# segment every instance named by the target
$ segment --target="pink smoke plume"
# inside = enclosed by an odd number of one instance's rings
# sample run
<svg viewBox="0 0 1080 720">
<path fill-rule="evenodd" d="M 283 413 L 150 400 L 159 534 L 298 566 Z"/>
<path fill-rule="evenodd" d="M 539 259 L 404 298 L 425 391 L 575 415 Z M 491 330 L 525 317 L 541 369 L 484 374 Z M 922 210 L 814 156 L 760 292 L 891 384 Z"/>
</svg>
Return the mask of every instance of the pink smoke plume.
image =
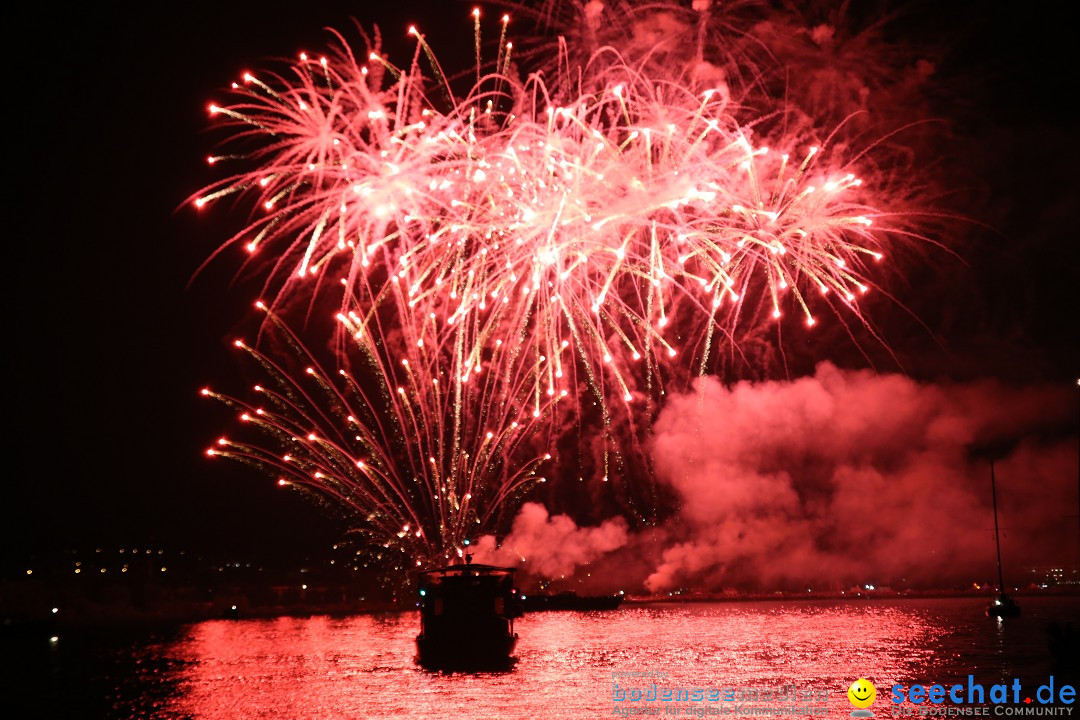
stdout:
<svg viewBox="0 0 1080 720">
<path fill-rule="evenodd" d="M 700 378 L 692 392 L 670 396 L 656 423 L 651 449 L 658 479 L 678 496 L 678 510 L 665 523 L 630 533 L 622 518 L 608 519 L 597 527 L 580 527 L 567 515 L 552 516 L 540 503 L 526 503 L 500 547 L 492 535 L 481 538 L 474 551 L 479 561 L 520 566 L 528 574 L 585 592 L 699 590 L 843 589 L 867 584 L 894 588 L 959 587 L 995 581 L 989 458 L 995 458 L 1006 583 L 1023 587 L 1041 577 L 1032 570 L 1076 563 L 1076 480 L 1079 470 L 1075 436 L 1076 416 L 1070 389 L 1049 385 L 1015 388 L 994 380 L 960 383 L 921 383 L 901 375 L 847 370 L 822 362 L 812 376 L 791 381 L 743 382 L 727 388 L 711 377 Z"/>
<path fill-rule="evenodd" d="M 475 546 L 474 555 L 479 562 L 518 566 L 531 575 L 543 578 L 559 578 L 570 575 L 580 566 L 587 565 L 625 544 L 628 538 L 627 522 L 621 518 L 608 519 L 596 527 L 580 527 L 567 515 L 551 516 L 544 506 L 532 502 L 524 504 L 514 521 L 510 533 L 497 548 L 494 536 L 482 536 Z"/>
<path fill-rule="evenodd" d="M 741 383 L 727 389 L 711 378 L 700 378 L 694 391 L 670 398 L 656 423 L 653 456 L 658 476 L 680 496 L 682 506 L 655 568 L 643 584 L 653 593 L 680 587 L 766 589 L 806 586 L 841 589 L 856 583 L 905 587 L 929 584 L 985 582 L 994 576 L 993 521 L 988 457 L 995 456 L 1007 583 L 1028 585 L 1034 565 L 1072 560 L 1076 552 L 1075 523 L 1064 516 L 1076 511 L 1077 456 L 1074 433 L 1063 440 L 1061 431 L 1075 424 L 1074 402 L 1067 389 L 1047 386 L 1018 390 L 994 381 L 942 385 L 922 384 L 902 376 L 842 370 L 823 362 L 813 376 L 789 382 Z"/>
</svg>

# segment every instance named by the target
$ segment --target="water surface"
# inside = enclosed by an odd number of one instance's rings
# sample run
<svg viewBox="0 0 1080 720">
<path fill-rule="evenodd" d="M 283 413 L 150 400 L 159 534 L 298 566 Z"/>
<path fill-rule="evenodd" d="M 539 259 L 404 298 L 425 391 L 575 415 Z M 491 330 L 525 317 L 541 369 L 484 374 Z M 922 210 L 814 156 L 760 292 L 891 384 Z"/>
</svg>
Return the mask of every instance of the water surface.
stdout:
<svg viewBox="0 0 1080 720">
<path fill-rule="evenodd" d="M 777 689 L 787 686 L 818 693 L 819 699 L 796 704 L 824 707 L 830 717 L 846 718 L 852 709 L 845 690 L 858 677 L 867 677 L 878 686 L 877 717 L 889 715 L 888 690 L 893 684 L 966 682 L 968 674 L 986 685 L 1018 679 L 1033 692 L 1052 672 L 1045 628 L 1052 621 L 1080 618 L 1080 598 L 1023 599 L 1024 616 L 1002 623 L 985 618 L 982 599 L 764 602 L 632 606 L 609 612 L 557 612 L 529 614 L 518 621 L 517 664 L 511 672 L 447 675 L 420 670 L 413 660 L 418 619 L 415 613 L 204 622 L 164 632 L 67 634 L 48 644 L 25 649 L 20 660 L 29 679 L 19 692 L 39 714 L 74 717 L 320 720 L 330 718 L 446 718 L 611 717 L 616 706 L 613 682 L 624 688 L 659 686 Z M 614 677 L 629 672 L 645 673 L 656 677 Z"/>
</svg>

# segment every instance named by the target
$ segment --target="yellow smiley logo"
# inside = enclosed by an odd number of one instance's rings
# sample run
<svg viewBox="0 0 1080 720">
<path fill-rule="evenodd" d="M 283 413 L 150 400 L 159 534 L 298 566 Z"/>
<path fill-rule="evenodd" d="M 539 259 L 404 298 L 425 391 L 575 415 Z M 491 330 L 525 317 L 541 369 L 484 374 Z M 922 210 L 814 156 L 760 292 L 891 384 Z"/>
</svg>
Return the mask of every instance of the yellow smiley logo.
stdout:
<svg viewBox="0 0 1080 720">
<path fill-rule="evenodd" d="M 871 682 L 863 678 L 859 678 L 848 688 L 848 695 L 850 703 L 857 708 L 866 708 L 873 704 L 876 697 L 876 688 Z"/>
</svg>

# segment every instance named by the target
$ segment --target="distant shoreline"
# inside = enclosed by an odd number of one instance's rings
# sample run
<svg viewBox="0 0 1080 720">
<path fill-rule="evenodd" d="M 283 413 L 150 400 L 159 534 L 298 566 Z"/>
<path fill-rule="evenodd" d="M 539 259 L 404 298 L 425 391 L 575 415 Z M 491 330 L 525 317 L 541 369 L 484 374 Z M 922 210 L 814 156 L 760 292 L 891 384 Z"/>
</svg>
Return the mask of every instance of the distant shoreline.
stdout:
<svg viewBox="0 0 1080 720">
<path fill-rule="evenodd" d="M 90 603 L 61 610 L 55 614 L 0 612 L 0 637 L 48 637 L 64 632 L 116 628 L 170 628 L 212 620 L 270 620 L 288 618 L 328 617 L 338 619 L 359 615 L 414 612 L 416 608 L 408 602 L 303 603 L 284 605 L 236 606 L 219 603 L 177 604 L 156 608 L 135 609 L 129 606 Z M 594 612 L 620 612 L 628 608 L 672 605 L 733 603 L 850 602 L 883 602 L 903 600 L 939 599 L 985 601 L 993 594 L 985 591 L 953 591 L 945 590 L 900 592 L 876 590 L 857 593 L 700 593 L 665 596 L 625 596 L 619 609 Z M 1016 591 L 1012 594 L 1021 600 L 1035 598 L 1080 598 L 1080 587 L 1066 587 Z"/>
<path fill-rule="evenodd" d="M 802 593 L 777 591 L 772 593 L 684 593 L 668 596 L 625 596 L 622 606 L 666 604 L 789 601 L 821 601 L 892 600 L 915 599 L 962 599 L 987 600 L 995 594 L 992 590 L 916 590 L 908 591 L 877 590 L 854 592 L 824 592 Z M 1080 585 L 1041 589 L 1023 589 L 1011 591 L 1011 595 L 1018 598 L 1033 597 L 1080 597 Z"/>
</svg>

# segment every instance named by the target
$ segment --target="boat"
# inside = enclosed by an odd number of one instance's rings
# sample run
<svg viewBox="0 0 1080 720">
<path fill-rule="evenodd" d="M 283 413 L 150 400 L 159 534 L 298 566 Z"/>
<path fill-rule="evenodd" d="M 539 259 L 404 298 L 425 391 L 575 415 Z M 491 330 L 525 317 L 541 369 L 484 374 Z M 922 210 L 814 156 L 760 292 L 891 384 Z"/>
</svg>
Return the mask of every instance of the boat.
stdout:
<svg viewBox="0 0 1080 720">
<path fill-rule="evenodd" d="M 986 613 L 988 617 L 1002 618 L 1019 616 L 1021 613 L 1019 604 L 1006 593 L 1002 592 L 991 600 L 986 609 Z"/>
<path fill-rule="evenodd" d="M 994 519 L 994 532 L 997 556 L 998 588 L 999 592 L 986 607 L 986 617 L 998 618 L 1015 617 L 1021 614 L 1019 604 L 1005 593 L 1002 570 L 1000 539 L 996 495 L 996 483 L 993 460 L 990 464 Z"/>
<path fill-rule="evenodd" d="M 580 596 L 572 591 L 565 591 L 554 594 L 546 594 L 542 593 L 523 595 L 521 599 L 522 609 L 526 612 L 569 610 L 589 611 L 596 610 L 613 610 L 618 608 L 623 599 L 622 594 L 597 596 Z"/>
<path fill-rule="evenodd" d="M 420 571 L 418 580 L 421 627 L 416 639 L 418 663 L 427 670 L 507 670 L 513 663 L 512 652 L 518 638 L 514 630 L 514 619 L 521 616 L 520 600 L 513 582 L 516 569 L 471 563 L 471 555 L 466 554 L 464 563 Z"/>
</svg>

